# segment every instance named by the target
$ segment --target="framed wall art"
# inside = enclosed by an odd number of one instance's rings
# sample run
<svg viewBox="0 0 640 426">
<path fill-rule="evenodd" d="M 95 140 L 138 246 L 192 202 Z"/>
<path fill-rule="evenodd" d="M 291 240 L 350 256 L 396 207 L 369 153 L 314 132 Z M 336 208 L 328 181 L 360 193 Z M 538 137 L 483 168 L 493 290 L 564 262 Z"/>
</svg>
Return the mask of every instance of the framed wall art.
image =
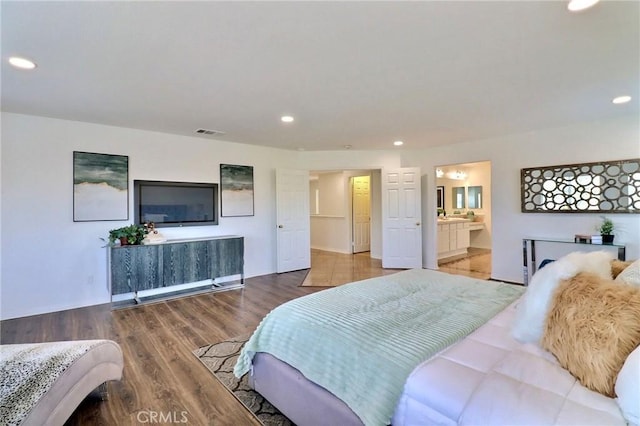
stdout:
<svg viewBox="0 0 640 426">
<path fill-rule="evenodd" d="M 225 217 L 244 216 L 254 216 L 254 189 L 253 166 L 221 164 L 220 169 L 221 193 L 221 216 Z"/>
<path fill-rule="evenodd" d="M 526 213 L 640 213 L 640 158 L 630 159 L 538 167 L 521 169 L 521 212 Z"/>
<path fill-rule="evenodd" d="M 128 156 L 81 152 L 73 151 L 73 222 L 92 221 L 119 221 L 128 220 L 129 216 L 128 195 Z"/>
<path fill-rule="evenodd" d="M 443 186 L 437 186 L 437 208 L 440 209 L 444 209 L 445 207 L 445 198 L 444 200 L 445 194 L 445 187 Z"/>
</svg>

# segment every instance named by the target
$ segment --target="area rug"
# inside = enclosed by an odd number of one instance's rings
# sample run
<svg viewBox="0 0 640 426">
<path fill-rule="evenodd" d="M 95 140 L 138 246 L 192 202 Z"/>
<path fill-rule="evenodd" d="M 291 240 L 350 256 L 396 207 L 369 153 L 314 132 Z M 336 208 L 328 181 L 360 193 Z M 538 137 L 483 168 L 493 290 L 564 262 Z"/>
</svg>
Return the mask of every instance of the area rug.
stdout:
<svg viewBox="0 0 640 426">
<path fill-rule="evenodd" d="M 239 380 L 233 375 L 233 368 L 242 348 L 250 336 L 242 336 L 218 343 L 204 346 L 193 351 L 194 355 L 207 367 L 220 382 L 266 426 L 295 426 L 292 422 L 258 393 L 251 389 L 248 384 L 248 373 Z"/>
</svg>

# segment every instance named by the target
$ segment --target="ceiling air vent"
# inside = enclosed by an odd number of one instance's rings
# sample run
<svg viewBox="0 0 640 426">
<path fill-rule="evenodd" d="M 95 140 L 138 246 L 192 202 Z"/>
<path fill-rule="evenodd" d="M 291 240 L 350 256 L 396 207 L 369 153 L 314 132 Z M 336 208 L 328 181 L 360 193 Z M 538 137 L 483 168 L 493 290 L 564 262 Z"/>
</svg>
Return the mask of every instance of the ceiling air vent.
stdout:
<svg viewBox="0 0 640 426">
<path fill-rule="evenodd" d="M 212 130 L 200 128 L 198 129 L 194 132 L 201 135 L 216 136 L 220 136 L 225 134 L 225 132 L 214 130 Z"/>
</svg>

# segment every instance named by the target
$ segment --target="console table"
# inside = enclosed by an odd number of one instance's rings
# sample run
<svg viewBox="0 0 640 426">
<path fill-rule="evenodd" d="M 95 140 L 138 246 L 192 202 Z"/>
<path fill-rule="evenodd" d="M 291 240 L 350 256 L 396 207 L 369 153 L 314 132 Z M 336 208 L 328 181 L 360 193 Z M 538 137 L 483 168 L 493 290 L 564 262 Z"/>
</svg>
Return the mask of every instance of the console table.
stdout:
<svg viewBox="0 0 640 426">
<path fill-rule="evenodd" d="M 155 296 L 180 291 L 187 291 L 204 287 L 210 290 L 230 289 L 230 286 L 219 283 L 216 279 L 236 275 L 240 275 L 240 285 L 234 284 L 233 288 L 244 287 L 244 237 L 232 235 L 226 236 L 173 240 L 168 240 L 158 244 L 114 246 L 109 248 L 110 290 L 113 303 L 117 302 L 123 304 L 140 302 L 141 292 Z M 200 285 L 189 286 L 185 284 L 199 283 Z"/>
<path fill-rule="evenodd" d="M 614 244 L 594 244 L 576 241 L 575 239 L 559 239 L 537 238 L 523 238 L 523 263 L 524 285 L 528 285 L 529 279 L 529 270 L 532 276 L 536 270 L 536 242 L 568 244 L 587 246 L 600 248 L 601 247 L 613 247 L 617 249 L 617 253 L 618 259 L 624 261 L 626 257 L 626 248 L 624 245 Z M 529 269 L 528 246 L 530 246 L 531 258 L 530 256 L 531 266 Z"/>
</svg>

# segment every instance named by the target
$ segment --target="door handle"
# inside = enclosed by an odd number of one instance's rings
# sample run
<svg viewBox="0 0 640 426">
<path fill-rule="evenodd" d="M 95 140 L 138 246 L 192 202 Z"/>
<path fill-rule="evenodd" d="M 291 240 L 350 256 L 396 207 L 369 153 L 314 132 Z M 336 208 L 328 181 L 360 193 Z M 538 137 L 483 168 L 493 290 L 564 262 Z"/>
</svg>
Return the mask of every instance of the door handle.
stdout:
<svg viewBox="0 0 640 426">
<path fill-rule="evenodd" d="M 420 226 L 420 222 L 416 222 L 416 226 Z"/>
<path fill-rule="evenodd" d="M 278 228 L 284 228 L 284 226 L 282 225 L 278 225 Z"/>
</svg>

